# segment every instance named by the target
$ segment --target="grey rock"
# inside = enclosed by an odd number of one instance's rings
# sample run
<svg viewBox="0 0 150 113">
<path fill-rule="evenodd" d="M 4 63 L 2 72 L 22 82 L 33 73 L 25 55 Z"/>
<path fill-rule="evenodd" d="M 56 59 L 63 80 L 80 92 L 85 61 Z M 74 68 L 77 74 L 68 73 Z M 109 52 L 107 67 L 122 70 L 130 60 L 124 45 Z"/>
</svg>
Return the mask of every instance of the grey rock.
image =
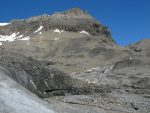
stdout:
<svg viewBox="0 0 150 113">
<path fill-rule="evenodd" d="M 0 67 L 0 113 L 33 113 L 56 113 L 49 105 L 49 104 L 45 102 L 41 99 L 37 97 L 37 96 L 26 89 L 24 88 L 13 80 L 7 76 L 9 72 L 10 71 L 2 67 Z"/>
</svg>

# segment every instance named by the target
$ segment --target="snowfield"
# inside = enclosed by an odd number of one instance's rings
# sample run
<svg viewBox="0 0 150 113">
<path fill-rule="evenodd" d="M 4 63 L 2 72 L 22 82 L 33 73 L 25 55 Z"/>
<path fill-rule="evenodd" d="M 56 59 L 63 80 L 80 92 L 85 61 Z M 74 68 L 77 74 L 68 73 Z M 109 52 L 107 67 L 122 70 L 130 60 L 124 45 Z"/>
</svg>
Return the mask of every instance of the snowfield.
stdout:
<svg viewBox="0 0 150 113">
<path fill-rule="evenodd" d="M 5 35 L 0 35 L 0 41 L 6 41 L 11 42 L 15 40 L 16 38 L 17 40 L 17 35 L 20 33 L 18 32 L 19 33 L 14 33 L 9 36 Z"/>
<path fill-rule="evenodd" d="M 2 45 L 2 42 L 7 42 L 5 41 L 10 42 L 12 42 L 16 40 L 21 40 L 25 41 L 30 40 L 30 37 L 29 36 L 25 37 L 24 38 L 24 34 L 20 35 L 19 34 L 21 33 L 17 32 L 19 33 L 13 33 L 10 35 L 0 35 L 0 45 Z"/>
<path fill-rule="evenodd" d="M 5 26 L 11 24 L 9 23 L 0 23 L 0 26 Z"/>
<path fill-rule="evenodd" d="M 2 67 L 0 67 L 0 113 L 57 113 L 53 111 L 52 111 L 48 104 L 26 89 L 21 86 L 13 80 L 6 75 L 7 74 L 5 73 L 10 74 L 7 70 Z"/>
</svg>

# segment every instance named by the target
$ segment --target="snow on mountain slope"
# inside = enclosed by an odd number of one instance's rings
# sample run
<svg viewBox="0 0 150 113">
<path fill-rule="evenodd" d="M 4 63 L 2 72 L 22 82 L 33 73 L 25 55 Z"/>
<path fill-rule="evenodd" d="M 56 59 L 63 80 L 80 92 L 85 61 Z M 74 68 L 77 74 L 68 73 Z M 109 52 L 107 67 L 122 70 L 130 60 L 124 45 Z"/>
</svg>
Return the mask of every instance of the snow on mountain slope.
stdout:
<svg viewBox="0 0 150 113">
<path fill-rule="evenodd" d="M 22 40 L 26 41 L 30 39 L 30 37 L 28 35 L 27 37 L 25 37 L 23 38 L 18 40 Z"/>
<path fill-rule="evenodd" d="M 15 40 L 16 38 L 17 40 L 17 35 L 20 33 L 18 32 L 19 33 L 14 33 L 8 36 L 6 35 L 0 35 L 0 41 L 6 41 L 11 42 Z"/>
<path fill-rule="evenodd" d="M 42 30 L 44 26 L 40 26 L 34 33 L 36 33 Z"/>
<path fill-rule="evenodd" d="M 89 35 L 89 33 L 85 31 L 84 31 L 79 32 L 85 34 Z"/>
<path fill-rule="evenodd" d="M 11 23 L 0 23 L 0 26 L 5 26 Z"/>
<path fill-rule="evenodd" d="M 53 30 L 54 33 L 58 33 L 60 34 L 65 31 L 63 30 L 55 29 L 57 30 Z"/>
<path fill-rule="evenodd" d="M 0 67 L 0 99 L 0 113 L 57 113 L 53 111 L 52 111 L 50 107 L 48 107 L 48 104 L 40 99 L 36 96 L 21 86 L 15 82 L 10 78 L 6 75 L 10 73 L 2 67 Z"/>
</svg>

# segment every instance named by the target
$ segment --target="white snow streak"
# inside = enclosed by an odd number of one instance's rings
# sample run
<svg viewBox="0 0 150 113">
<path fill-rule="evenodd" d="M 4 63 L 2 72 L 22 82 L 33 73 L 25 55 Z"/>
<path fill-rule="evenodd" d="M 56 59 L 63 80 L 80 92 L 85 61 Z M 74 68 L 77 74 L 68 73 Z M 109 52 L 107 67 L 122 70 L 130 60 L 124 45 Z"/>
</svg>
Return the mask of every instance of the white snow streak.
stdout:
<svg viewBox="0 0 150 113">
<path fill-rule="evenodd" d="M 85 34 L 89 35 L 89 33 L 85 31 L 81 31 L 79 32 Z"/>
<path fill-rule="evenodd" d="M 36 33 L 42 30 L 44 26 L 40 26 L 34 33 Z"/>
<path fill-rule="evenodd" d="M 5 26 L 11 23 L 0 23 L 0 26 Z"/>
<path fill-rule="evenodd" d="M 19 35 L 19 32 L 18 33 L 14 33 L 10 35 L 0 35 L 0 45 L 2 45 L 2 42 L 6 41 L 5 42 L 8 41 L 8 42 L 12 42 L 16 40 L 23 40 L 26 41 L 29 40 L 31 38 L 28 36 L 27 37 L 23 37 L 24 35 Z M 19 36 L 18 36 L 19 35 Z"/>
<path fill-rule="evenodd" d="M 0 43 L 0 47 L 2 45 L 1 41 Z"/>
<path fill-rule="evenodd" d="M 21 38 L 25 35 L 20 35 L 18 36 L 17 37 L 17 38 Z"/>
<path fill-rule="evenodd" d="M 28 35 L 27 37 L 25 37 L 23 38 L 18 40 L 22 40 L 26 41 L 30 39 L 30 37 Z"/>
<path fill-rule="evenodd" d="M 58 33 L 60 34 L 65 31 L 63 30 L 55 29 L 57 30 L 53 30 L 54 33 Z"/>
</svg>

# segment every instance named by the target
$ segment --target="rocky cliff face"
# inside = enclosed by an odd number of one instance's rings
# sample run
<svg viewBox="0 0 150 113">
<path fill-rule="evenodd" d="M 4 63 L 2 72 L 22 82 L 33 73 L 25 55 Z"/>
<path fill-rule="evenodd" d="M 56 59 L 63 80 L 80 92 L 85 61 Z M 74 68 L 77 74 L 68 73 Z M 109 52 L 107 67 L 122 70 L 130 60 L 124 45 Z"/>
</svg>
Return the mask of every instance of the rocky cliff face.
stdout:
<svg viewBox="0 0 150 113">
<path fill-rule="evenodd" d="M 0 24 L 0 74 L 3 73 L 12 78 L 20 84 L 45 100 L 49 102 L 49 106 L 59 113 L 85 113 L 89 112 L 94 113 L 150 113 L 150 76 L 150 58 L 149 60 L 150 53 L 150 40 L 146 39 L 131 45 L 125 47 L 121 47 L 115 44 L 107 27 L 103 26 L 95 19 L 85 11 L 78 8 L 74 8 L 66 11 L 55 13 L 51 16 L 46 14 L 22 20 L 15 20 L 7 24 Z M 0 113 L 4 113 L 3 112 L 0 108 Z M 5 73 L 3 69 L 8 70 Z M 0 98 L 0 102 L 2 100 L 4 98 Z M 1 83 L 4 80 L 0 80 Z M 0 104 L 1 107 L 4 104 Z"/>
</svg>

